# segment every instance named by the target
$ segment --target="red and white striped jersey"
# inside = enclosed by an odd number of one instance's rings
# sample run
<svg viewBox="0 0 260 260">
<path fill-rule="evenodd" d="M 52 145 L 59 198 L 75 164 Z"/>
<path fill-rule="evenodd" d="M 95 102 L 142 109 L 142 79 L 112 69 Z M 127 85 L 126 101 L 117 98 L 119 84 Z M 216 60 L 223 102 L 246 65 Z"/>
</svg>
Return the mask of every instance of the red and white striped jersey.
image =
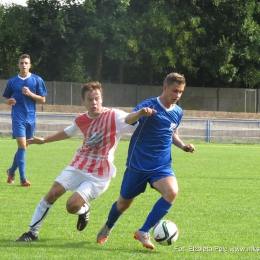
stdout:
<svg viewBox="0 0 260 260">
<path fill-rule="evenodd" d="M 137 127 L 125 123 L 124 121 L 127 113 L 122 110 L 103 108 L 103 112 L 98 117 L 92 118 L 88 116 L 88 113 L 81 114 L 76 117 L 74 124 L 64 129 L 65 133 L 72 137 L 80 130 L 84 136 L 83 145 L 77 149 L 77 151 L 70 165 L 71 166 L 80 170 L 86 173 L 96 175 L 102 177 L 114 177 L 116 173 L 116 168 L 113 163 L 114 159 L 114 153 L 122 134 L 132 131 Z"/>
</svg>

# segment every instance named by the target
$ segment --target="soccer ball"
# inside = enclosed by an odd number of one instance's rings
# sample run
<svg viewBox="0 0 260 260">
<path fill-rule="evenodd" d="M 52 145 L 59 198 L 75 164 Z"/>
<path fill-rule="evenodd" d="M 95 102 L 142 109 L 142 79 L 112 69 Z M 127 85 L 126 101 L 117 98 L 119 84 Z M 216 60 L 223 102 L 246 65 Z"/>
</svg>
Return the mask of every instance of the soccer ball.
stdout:
<svg viewBox="0 0 260 260">
<path fill-rule="evenodd" d="M 176 224 L 169 220 L 161 220 L 154 226 L 153 231 L 153 236 L 155 241 L 160 244 L 164 246 L 167 246 L 173 244 L 178 238 L 179 233 Z"/>
</svg>

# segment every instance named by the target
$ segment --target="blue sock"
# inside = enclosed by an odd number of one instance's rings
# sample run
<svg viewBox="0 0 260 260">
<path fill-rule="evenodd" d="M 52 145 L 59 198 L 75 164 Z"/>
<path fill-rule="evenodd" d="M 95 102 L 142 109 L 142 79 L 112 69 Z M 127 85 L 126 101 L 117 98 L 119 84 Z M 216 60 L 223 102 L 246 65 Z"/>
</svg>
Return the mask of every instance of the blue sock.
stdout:
<svg viewBox="0 0 260 260">
<path fill-rule="evenodd" d="M 18 166 L 17 163 L 17 159 L 16 155 L 18 151 L 17 151 L 14 157 L 12 166 L 11 167 L 9 170 L 10 173 L 15 174 L 15 172 Z"/>
<path fill-rule="evenodd" d="M 25 172 L 25 154 L 26 150 L 21 148 L 18 148 L 18 150 L 16 154 L 16 157 L 19 170 L 20 176 L 21 181 L 22 179 L 26 179 Z"/>
<path fill-rule="evenodd" d="M 165 216 L 168 212 L 172 205 L 172 204 L 168 202 L 162 197 L 155 203 L 155 204 L 152 210 L 149 214 L 143 226 L 139 229 L 140 231 L 149 232 L 150 229 Z"/>
<path fill-rule="evenodd" d="M 109 213 L 107 222 L 106 223 L 109 228 L 112 228 L 115 224 L 118 219 L 122 214 L 122 212 L 119 212 L 117 209 L 117 200 L 112 206 Z"/>
</svg>

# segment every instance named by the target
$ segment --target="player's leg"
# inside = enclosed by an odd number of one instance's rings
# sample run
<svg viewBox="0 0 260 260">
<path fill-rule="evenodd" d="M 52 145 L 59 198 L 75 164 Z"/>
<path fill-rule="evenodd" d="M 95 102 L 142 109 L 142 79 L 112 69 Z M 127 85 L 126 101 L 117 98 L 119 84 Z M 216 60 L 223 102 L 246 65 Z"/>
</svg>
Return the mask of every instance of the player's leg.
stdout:
<svg viewBox="0 0 260 260">
<path fill-rule="evenodd" d="M 156 181 L 152 183 L 152 185 L 156 190 L 162 194 L 162 197 L 155 203 L 153 208 L 151 212 L 149 214 L 143 226 L 139 229 L 140 231 L 149 232 L 150 229 L 166 215 L 169 211 L 171 207 L 173 202 L 177 196 L 178 194 L 178 184 L 176 178 L 173 176 L 168 176 L 170 177 L 163 178 Z"/>
<path fill-rule="evenodd" d="M 152 187 L 162 194 L 162 197 L 168 202 L 172 204 L 178 195 L 178 183 L 176 178 L 173 174 L 173 176 L 169 176 L 158 180 L 152 183 Z"/>
<path fill-rule="evenodd" d="M 170 172 L 157 173 L 151 176 L 149 181 L 152 187 L 162 194 L 162 196 L 155 204 L 152 210 L 149 214 L 144 224 L 140 229 L 135 232 L 134 237 L 140 241 L 144 247 L 154 250 L 154 246 L 150 240 L 150 234 L 149 232 L 151 228 L 167 214 L 172 205 L 172 203 L 176 197 L 178 193 L 178 186 L 177 181 L 172 171 L 168 171 Z"/>
<path fill-rule="evenodd" d="M 132 203 L 135 200 L 133 199 L 135 198 L 126 200 L 120 196 L 118 200 L 119 201 L 114 202 L 109 212 L 108 217 L 108 218 L 105 224 L 99 232 L 97 236 L 97 242 L 100 243 L 105 243 L 107 240 L 114 226 L 119 218 L 127 208 L 129 208 Z"/>
<path fill-rule="evenodd" d="M 107 223 L 106 221 L 106 225 L 110 228 L 114 227 L 115 224 L 119 218 L 123 213 L 125 211 L 130 207 L 134 200 L 134 198 L 130 199 L 125 199 L 120 195 L 118 200 L 113 204 L 109 213 Z"/>
<path fill-rule="evenodd" d="M 18 150 L 20 154 L 21 153 L 19 150 L 19 145 L 17 141 L 18 149 L 15 154 L 13 160 L 12 166 L 8 169 L 7 170 L 8 180 L 7 178 L 7 183 L 13 184 L 14 182 L 15 171 L 16 171 L 18 167 L 17 158 Z M 25 136 L 25 126 L 19 122 L 15 121 L 12 121 L 12 137 L 17 140 L 17 137 Z"/>
<path fill-rule="evenodd" d="M 77 230 L 80 231 L 84 230 L 88 223 L 89 219 L 90 210 L 90 206 L 89 202 L 95 199 L 107 190 L 110 184 L 111 178 L 100 178 L 96 177 L 91 174 L 86 174 L 76 169 L 70 169 L 71 179 L 71 184 L 67 183 L 67 188 L 71 190 L 77 190 L 68 200 L 66 206 L 69 213 L 78 215 L 78 220 L 76 226 Z"/>
<path fill-rule="evenodd" d="M 30 124 L 17 121 L 13 121 L 12 123 L 12 127 L 13 137 L 17 142 L 18 149 L 14 157 L 14 160 L 12 166 L 8 171 L 9 175 L 10 175 L 14 174 L 16 169 L 19 168 L 19 172 L 20 176 L 21 186 L 30 186 L 30 181 L 29 183 L 26 179 L 25 170 L 25 155 L 27 146 L 26 145 L 26 138 L 32 136 L 33 136 L 34 128 L 35 124 Z"/>
<path fill-rule="evenodd" d="M 16 152 L 14 156 L 12 166 L 6 171 L 8 176 L 7 183 L 13 184 L 14 182 L 15 176 L 15 172 L 17 169 L 18 168 L 16 156 L 17 152 Z"/>
<path fill-rule="evenodd" d="M 18 145 L 18 149 L 16 157 L 17 163 L 19 169 L 21 184 L 21 186 L 30 186 L 30 182 L 27 180 L 25 172 L 26 161 L 25 157 L 27 145 L 26 144 L 26 139 L 29 139 L 33 137 L 35 128 L 35 122 L 31 122 L 33 123 L 26 123 L 20 124 L 20 135 L 15 135 L 18 137 L 16 138 Z"/>
<path fill-rule="evenodd" d="M 16 155 L 16 160 L 20 175 L 21 186 L 30 186 L 30 182 L 28 180 L 27 182 L 25 171 L 26 162 L 25 158 L 26 150 L 26 137 L 18 137 L 16 138 L 17 142 L 18 148 Z"/>
<path fill-rule="evenodd" d="M 67 211 L 71 214 L 75 214 L 78 215 L 78 219 L 76 227 L 78 231 L 80 231 L 84 230 L 88 223 L 89 219 L 90 208 L 90 204 L 87 202 L 85 202 L 85 201 L 79 193 L 75 192 L 68 200 L 66 204 Z"/>
<path fill-rule="evenodd" d="M 28 242 L 38 240 L 38 238 L 39 230 L 45 218 L 46 218 L 50 211 L 52 206 L 56 200 L 66 192 L 66 191 L 62 185 L 57 182 L 54 182 L 53 186 L 45 196 L 40 202 L 36 208 L 33 216 L 31 221 L 29 231 L 23 234 L 22 236 L 15 240 L 15 242 Z"/>
<path fill-rule="evenodd" d="M 130 207 L 133 202 L 135 197 L 139 195 L 141 193 L 145 191 L 146 187 L 146 182 L 147 184 L 145 177 L 146 174 L 140 173 L 135 172 L 128 169 L 126 169 L 122 183 L 120 193 L 119 200 L 114 203 L 113 204 L 109 212 L 108 217 L 108 218 L 105 224 L 99 232 L 97 236 L 97 242 L 100 243 L 105 243 L 107 240 L 113 228 L 117 221 L 124 211 Z"/>
</svg>

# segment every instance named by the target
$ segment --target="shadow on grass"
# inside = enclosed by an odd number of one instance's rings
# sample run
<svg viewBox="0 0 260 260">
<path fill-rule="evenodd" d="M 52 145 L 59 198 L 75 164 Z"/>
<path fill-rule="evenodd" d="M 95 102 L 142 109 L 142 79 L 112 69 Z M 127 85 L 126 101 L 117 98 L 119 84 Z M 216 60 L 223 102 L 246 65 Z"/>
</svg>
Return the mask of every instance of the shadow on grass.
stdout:
<svg viewBox="0 0 260 260">
<path fill-rule="evenodd" d="M 52 241 L 48 239 L 43 239 L 39 241 L 27 242 L 16 242 L 8 240 L 0 240 L 0 248 L 10 249 L 11 248 L 30 248 L 30 250 L 43 248 L 44 249 L 48 248 L 49 249 L 56 248 L 63 249 L 65 250 L 69 248 L 74 249 L 80 249 L 89 250 L 93 251 L 94 250 L 111 251 L 138 252 L 136 253 L 154 254 L 159 253 L 154 250 L 146 249 L 144 246 L 143 249 L 126 248 L 121 246 L 117 248 L 110 246 L 110 247 L 100 244 L 91 242 L 87 242 L 83 241 L 72 243 L 61 242 L 59 245 L 56 240 L 53 244 Z"/>
</svg>

